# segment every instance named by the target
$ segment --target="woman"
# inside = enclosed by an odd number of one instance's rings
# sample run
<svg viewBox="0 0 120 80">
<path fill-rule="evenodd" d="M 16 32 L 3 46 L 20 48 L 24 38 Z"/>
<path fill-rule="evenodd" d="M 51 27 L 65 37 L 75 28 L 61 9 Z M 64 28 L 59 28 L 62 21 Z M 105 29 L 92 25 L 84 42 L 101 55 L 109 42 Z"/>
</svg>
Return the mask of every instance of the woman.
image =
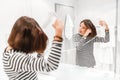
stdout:
<svg viewBox="0 0 120 80">
<path fill-rule="evenodd" d="M 76 64 L 80 66 L 87 67 L 94 67 L 96 63 L 95 60 L 93 53 L 94 43 L 95 42 L 103 42 L 105 43 L 109 41 L 109 30 L 108 26 L 106 22 L 101 20 L 99 23 L 101 26 L 105 27 L 105 37 L 100 37 L 96 36 L 97 34 L 96 29 L 94 25 L 91 21 L 92 20 L 86 19 L 82 21 L 81 21 L 79 29 L 79 33 L 78 33 L 74 35 L 73 36 L 73 41 L 76 45 Z"/>
<path fill-rule="evenodd" d="M 63 24 L 60 20 L 56 20 L 54 24 L 53 23 L 54 30 L 55 28 L 55 33 L 54 40 L 53 40 L 50 54 L 47 60 L 44 60 L 44 58 L 43 54 L 46 47 L 48 38 L 47 36 L 40 27 L 38 23 L 32 18 L 26 16 L 22 16 L 16 21 L 13 27 L 10 35 L 8 39 L 8 43 L 9 45 L 5 50 L 3 54 L 3 59 L 4 67 L 5 71 L 8 76 L 10 80 L 38 80 L 36 72 L 39 71 L 45 72 L 49 72 L 54 70 L 57 69 L 59 64 L 61 55 L 62 39 Z M 30 55 L 34 53 L 36 53 L 40 56 L 36 57 L 32 57 L 34 56 Z"/>
</svg>

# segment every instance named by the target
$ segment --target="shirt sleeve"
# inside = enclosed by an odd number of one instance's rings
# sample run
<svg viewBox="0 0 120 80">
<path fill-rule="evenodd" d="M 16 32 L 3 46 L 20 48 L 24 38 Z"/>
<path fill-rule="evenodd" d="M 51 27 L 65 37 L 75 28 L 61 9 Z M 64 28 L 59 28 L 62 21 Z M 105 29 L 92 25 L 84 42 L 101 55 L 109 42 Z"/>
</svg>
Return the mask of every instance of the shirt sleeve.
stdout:
<svg viewBox="0 0 120 80">
<path fill-rule="evenodd" d="M 109 31 L 105 31 L 105 37 L 96 37 L 94 40 L 94 42 L 105 42 L 103 43 L 109 42 Z"/>
</svg>

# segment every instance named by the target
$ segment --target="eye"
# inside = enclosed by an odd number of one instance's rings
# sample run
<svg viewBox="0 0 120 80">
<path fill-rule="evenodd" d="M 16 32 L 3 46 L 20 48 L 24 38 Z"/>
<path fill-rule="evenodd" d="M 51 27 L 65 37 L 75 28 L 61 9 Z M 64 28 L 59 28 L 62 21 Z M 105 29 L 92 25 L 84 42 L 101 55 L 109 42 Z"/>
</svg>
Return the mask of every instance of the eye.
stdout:
<svg viewBox="0 0 120 80">
<path fill-rule="evenodd" d="M 83 26 L 82 29 L 86 29 L 87 28 Z"/>
<path fill-rule="evenodd" d="M 85 29 L 85 27 L 82 28 Z"/>
</svg>

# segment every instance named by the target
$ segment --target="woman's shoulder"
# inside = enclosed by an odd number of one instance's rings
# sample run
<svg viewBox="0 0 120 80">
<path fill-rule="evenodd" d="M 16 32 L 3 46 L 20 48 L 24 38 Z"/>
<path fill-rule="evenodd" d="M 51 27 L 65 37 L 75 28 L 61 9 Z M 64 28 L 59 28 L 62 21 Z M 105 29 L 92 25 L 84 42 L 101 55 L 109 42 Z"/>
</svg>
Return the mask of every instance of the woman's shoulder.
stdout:
<svg viewBox="0 0 120 80">
<path fill-rule="evenodd" d="M 19 51 L 16 50 L 9 46 L 7 46 L 4 51 L 4 54 L 11 56 L 16 55 L 14 56 L 19 56 L 31 58 L 40 58 L 44 56 L 42 55 L 40 55 L 39 53 L 39 55 L 35 52 L 26 54 L 25 52 Z"/>
<path fill-rule="evenodd" d="M 8 53 L 12 51 L 14 49 L 12 47 L 8 46 L 4 49 L 4 53 Z"/>
<path fill-rule="evenodd" d="M 78 33 L 74 34 L 73 33 L 73 37 L 83 37 Z"/>
<path fill-rule="evenodd" d="M 22 52 L 19 52 L 14 49 L 10 46 L 7 46 L 4 51 L 5 54 L 8 54 L 12 56 L 14 54 L 18 55 L 16 54 L 20 53 Z"/>
</svg>

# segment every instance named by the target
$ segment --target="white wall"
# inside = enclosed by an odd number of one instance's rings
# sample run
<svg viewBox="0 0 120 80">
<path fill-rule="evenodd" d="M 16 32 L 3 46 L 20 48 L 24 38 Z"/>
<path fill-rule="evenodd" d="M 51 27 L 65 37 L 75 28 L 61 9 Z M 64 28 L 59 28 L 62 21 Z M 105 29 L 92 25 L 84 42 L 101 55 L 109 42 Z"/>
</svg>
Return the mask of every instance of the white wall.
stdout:
<svg viewBox="0 0 120 80">
<path fill-rule="evenodd" d="M 0 74 L 0 80 L 8 80 L 8 79 L 4 73 L 3 68 L 2 60 L 2 56 L 5 46 L 6 48 L 7 42 L 8 41 L 6 41 L 8 37 L 8 33 L 9 34 L 12 27 L 15 21 L 19 16 L 24 15 L 24 7 L 25 7 L 23 3 L 24 0 L 19 1 L 21 0 L 11 0 L 13 1 L 7 0 L 0 0 L 0 14 L 1 12 L 0 19 L 0 27 L 1 25 L 0 34 L 0 45 L 1 43 L 0 50 L 0 62 L 1 66 L 0 64 L 0 71 L 1 69 Z"/>
</svg>

